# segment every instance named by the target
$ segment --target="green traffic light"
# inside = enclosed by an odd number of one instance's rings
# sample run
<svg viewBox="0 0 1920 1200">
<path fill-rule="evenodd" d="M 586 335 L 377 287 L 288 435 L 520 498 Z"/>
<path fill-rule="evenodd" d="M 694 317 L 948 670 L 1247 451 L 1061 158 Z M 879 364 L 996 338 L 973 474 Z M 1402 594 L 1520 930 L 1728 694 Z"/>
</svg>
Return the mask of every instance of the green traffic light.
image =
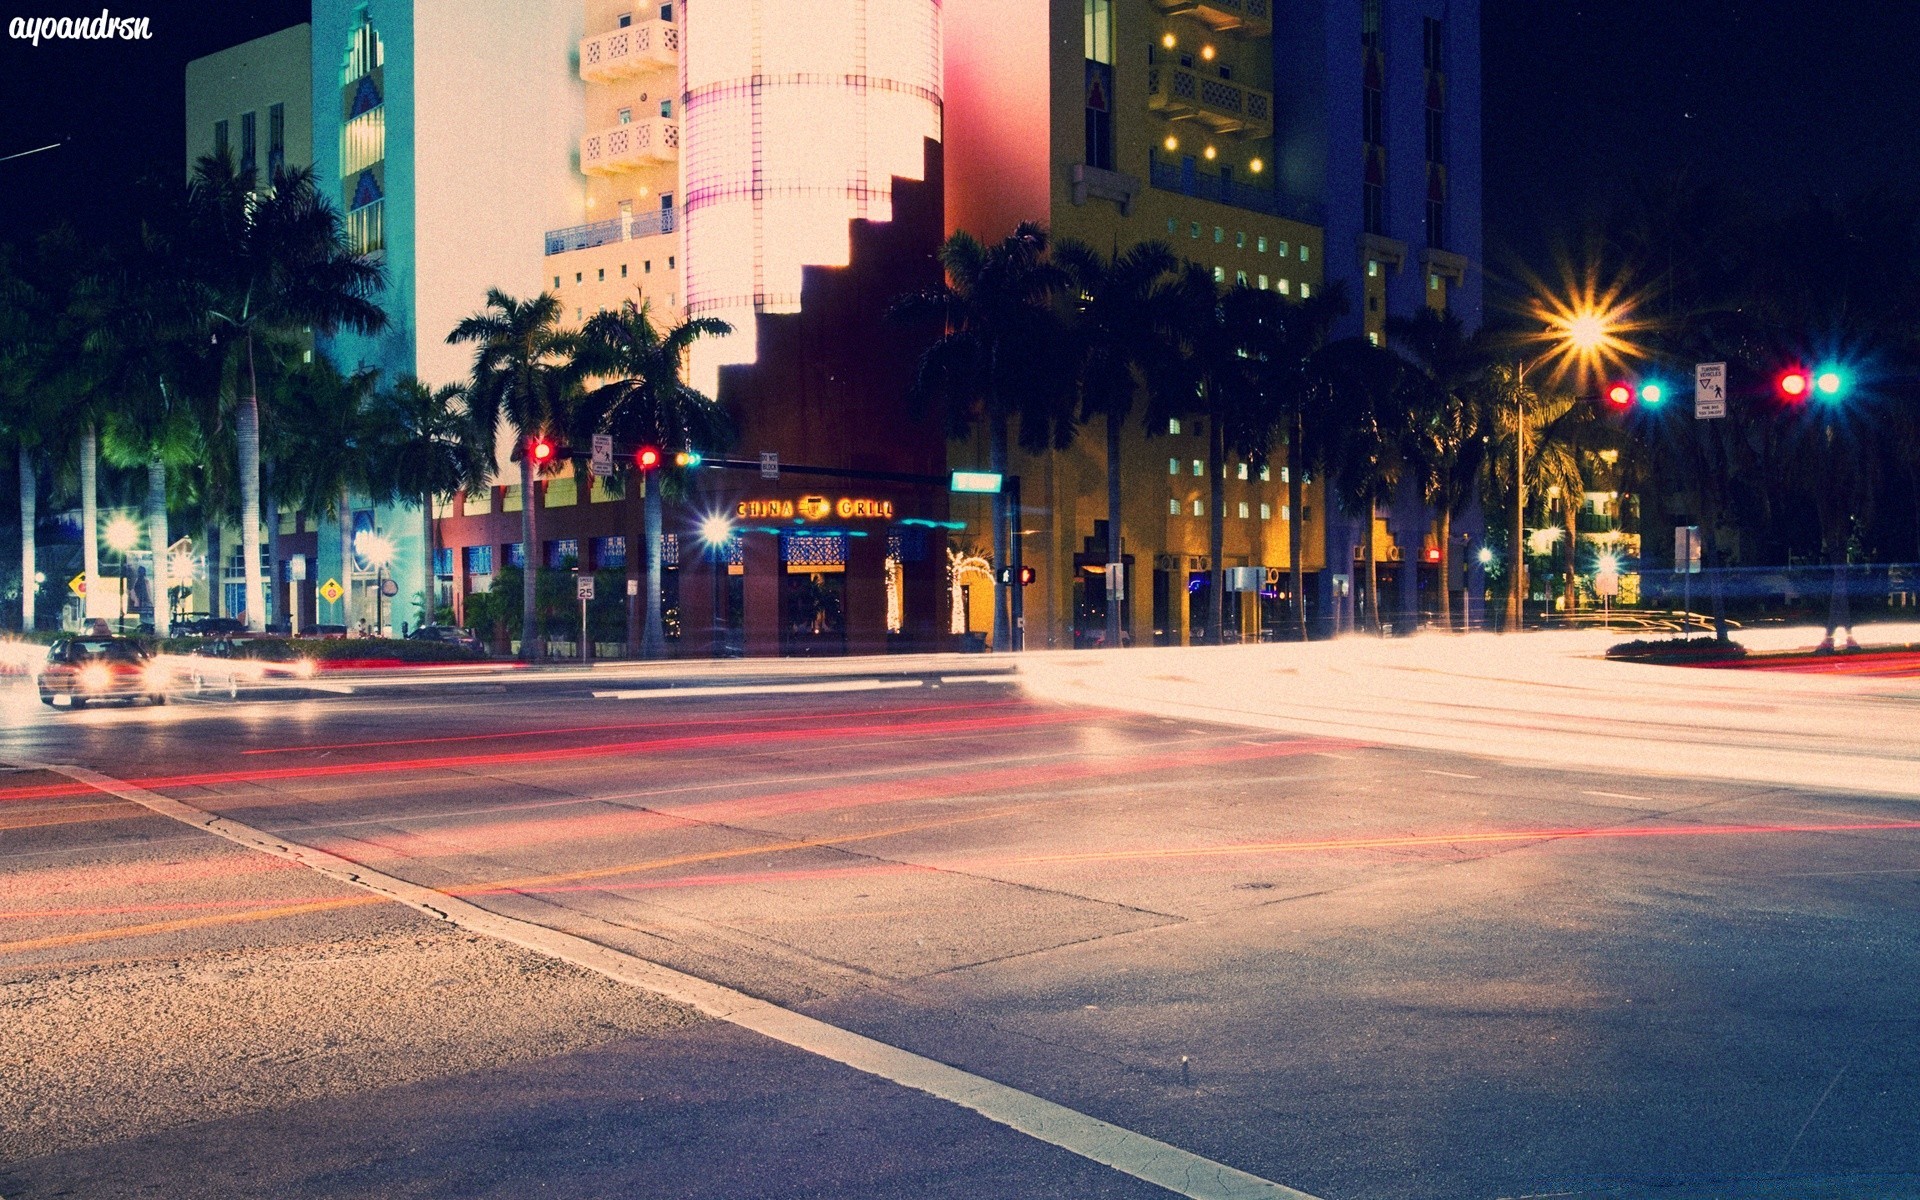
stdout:
<svg viewBox="0 0 1920 1200">
<path fill-rule="evenodd" d="M 1650 382 L 1642 385 L 1640 389 L 1640 399 L 1642 403 L 1650 405 L 1658 405 L 1664 399 L 1665 391 L 1661 384 L 1654 382 Z"/>
<path fill-rule="evenodd" d="M 1814 388 L 1819 394 L 1829 397 L 1837 397 L 1845 390 L 1847 382 L 1845 376 L 1838 370 L 1831 368 L 1823 368 L 1814 375 Z"/>
</svg>

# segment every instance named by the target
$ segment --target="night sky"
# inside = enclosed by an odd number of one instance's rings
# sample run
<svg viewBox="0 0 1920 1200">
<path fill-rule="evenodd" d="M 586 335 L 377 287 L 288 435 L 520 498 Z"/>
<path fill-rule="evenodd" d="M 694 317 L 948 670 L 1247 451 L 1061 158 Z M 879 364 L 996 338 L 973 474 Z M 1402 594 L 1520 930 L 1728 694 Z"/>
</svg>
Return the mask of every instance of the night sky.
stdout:
<svg viewBox="0 0 1920 1200">
<path fill-rule="evenodd" d="M 1838 196 L 1886 184 L 1920 195 L 1920 77 L 1910 59 L 1920 40 L 1920 4 L 1909 0 L 1653 0 L 1580 3 L 1559 0 L 1483 0 L 1484 154 L 1489 267 L 1501 276 L 1518 256 L 1541 267 L 1552 250 L 1575 242 L 1582 215 L 1636 178 L 1664 176 L 1682 168 L 1748 192 L 1762 209 L 1783 209 L 1810 192 Z M 182 80 L 186 60 L 306 19 L 308 0 L 147 0 L 113 14 L 150 17 L 154 36 L 147 42 L 0 43 L 0 155 L 68 138 L 62 148 L 0 164 L 0 237 L 14 237 L 65 214 L 85 229 L 126 216 L 127 185 L 141 174 L 177 171 L 184 152 Z M 98 15 L 102 5 L 49 0 L 5 0 L 4 15 Z"/>
</svg>

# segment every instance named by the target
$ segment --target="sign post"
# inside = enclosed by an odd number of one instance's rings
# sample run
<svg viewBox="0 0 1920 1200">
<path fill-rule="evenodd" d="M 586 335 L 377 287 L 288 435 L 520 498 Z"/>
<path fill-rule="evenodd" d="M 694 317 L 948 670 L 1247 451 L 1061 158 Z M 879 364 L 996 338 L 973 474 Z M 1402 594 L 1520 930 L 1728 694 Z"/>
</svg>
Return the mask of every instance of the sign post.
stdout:
<svg viewBox="0 0 1920 1200">
<path fill-rule="evenodd" d="M 1696 365 L 1695 412 L 1696 420 L 1724 418 L 1726 414 L 1725 386 L 1726 380 L 1726 362 L 1702 363 Z"/>
<path fill-rule="evenodd" d="M 1701 557 L 1698 526 L 1688 525 L 1675 527 L 1674 556 L 1674 571 L 1683 574 L 1683 598 L 1682 635 L 1683 639 L 1690 635 L 1690 598 L 1691 576 L 1701 570 Z"/>
<path fill-rule="evenodd" d="M 1619 578 L 1617 568 L 1609 557 L 1603 563 L 1595 578 L 1595 591 L 1603 600 L 1603 629 L 1610 629 L 1610 602 L 1619 592 Z"/>
<path fill-rule="evenodd" d="M 580 658 L 583 663 L 591 661 L 588 622 L 588 603 L 595 598 L 595 577 L 589 573 L 582 572 L 576 578 L 576 590 L 580 605 L 580 625 L 581 633 Z"/>
</svg>

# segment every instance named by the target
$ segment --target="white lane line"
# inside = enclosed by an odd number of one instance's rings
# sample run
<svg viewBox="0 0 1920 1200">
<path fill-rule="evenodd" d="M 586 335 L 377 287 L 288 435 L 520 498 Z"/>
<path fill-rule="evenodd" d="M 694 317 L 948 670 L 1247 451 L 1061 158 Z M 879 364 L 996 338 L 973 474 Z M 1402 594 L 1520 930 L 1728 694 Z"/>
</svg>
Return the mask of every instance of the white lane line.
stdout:
<svg viewBox="0 0 1920 1200">
<path fill-rule="evenodd" d="M 998 674 L 939 676 L 939 683 L 946 684 L 1000 682 L 1012 683 L 1017 681 L 1017 677 L 1010 673 L 998 673 Z"/>
<path fill-rule="evenodd" d="M 989 1120 L 1193 1200 L 1313 1200 L 1317 1198 L 1019 1090 L 598 943 L 537 924 L 501 915 L 440 892 L 77 766 L 19 764 L 26 769 L 49 770 L 243 846 L 279 857 L 482 935 L 508 942 L 679 1002 L 705 1014 L 838 1063 L 975 1111 Z"/>
<path fill-rule="evenodd" d="M 1477 775 L 1433 769 L 1421 768 L 1422 772 L 1451 778 L 1464 779 L 1478 779 L 1482 777 Z"/>
<path fill-rule="evenodd" d="M 705 686 L 678 688 L 599 690 L 592 692 L 593 698 L 616 699 L 678 699 L 725 696 L 836 692 L 852 692 L 923 687 L 923 681 L 919 679 L 904 680 L 850 680 L 787 684 Z"/>
<path fill-rule="evenodd" d="M 1650 801 L 1652 797 L 1603 791 L 1583 790 L 1580 794 L 1591 796 L 1636 801 Z"/>
</svg>

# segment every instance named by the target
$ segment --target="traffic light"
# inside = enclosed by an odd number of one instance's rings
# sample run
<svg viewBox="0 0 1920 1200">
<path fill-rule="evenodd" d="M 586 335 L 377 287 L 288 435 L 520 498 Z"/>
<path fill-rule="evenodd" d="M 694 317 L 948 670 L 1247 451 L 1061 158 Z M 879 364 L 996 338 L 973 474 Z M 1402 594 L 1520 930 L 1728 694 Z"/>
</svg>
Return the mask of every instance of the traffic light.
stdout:
<svg viewBox="0 0 1920 1200">
<path fill-rule="evenodd" d="M 1032 584 L 1036 578 L 1036 572 L 1034 567 L 1028 566 L 1023 566 L 1020 570 L 1020 585 L 1025 586 Z"/>
<path fill-rule="evenodd" d="M 1626 407 L 1632 403 L 1634 396 L 1634 390 L 1631 384 L 1624 381 L 1617 381 L 1610 384 L 1605 391 L 1605 396 L 1609 403 L 1621 407 Z"/>
<path fill-rule="evenodd" d="M 1814 381 L 1808 371 L 1800 367 L 1793 367 L 1784 371 L 1777 377 L 1776 388 L 1782 397 L 1791 401 L 1805 400 L 1814 387 Z"/>
<path fill-rule="evenodd" d="M 1817 397 L 1828 400 L 1836 400 L 1847 392 L 1849 382 L 1847 374 L 1835 365 L 1828 364 L 1820 366 L 1811 376 L 1812 392 Z"/>
<path fill-rule="evenodd" d="M 635 453 L 635 461 L 638 468 L 644 472 L 651 472 L 660 466 L 662 458 L 661 452 L 658 448 L 651 446 L 643 446 Z"/>
<path fill-rule="evenodd" d="M 533 438 L 528 448 L 529 456 L 536 467 L 545 466 L 553 460 L 555 455 L 555 448 L 552 442 L 544 436 Z"/>
<path fill-rule="evenodd" d="M 676 453 L 675 458 L 676 467 L 689 468 L 699 467 L 702 462 L 702 457 L 697 451 L 689 450 L 683 450 Z"/>
<path fill-rule="evenodd" d="M 1643 381 L 1640 386 L 1638 398 L 1642 404 L 1650 406 L 1657 406 L 1665 399 L 1667 392 L 1666 386 L 1658 381 Z"/>
</svg>

